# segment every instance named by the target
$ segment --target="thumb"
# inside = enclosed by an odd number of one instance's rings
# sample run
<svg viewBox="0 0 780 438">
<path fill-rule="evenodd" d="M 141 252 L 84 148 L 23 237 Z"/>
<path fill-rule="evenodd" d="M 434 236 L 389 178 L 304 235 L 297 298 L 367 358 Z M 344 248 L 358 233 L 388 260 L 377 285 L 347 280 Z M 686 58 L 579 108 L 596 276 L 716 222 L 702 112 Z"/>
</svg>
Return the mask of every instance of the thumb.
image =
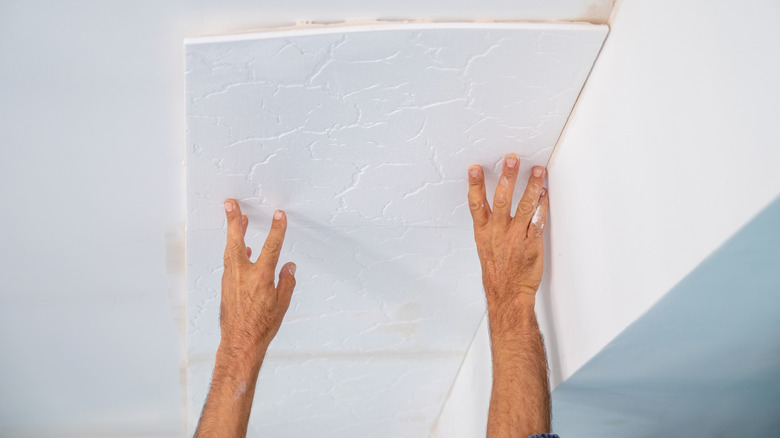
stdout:
<svg viewBox="0 0 780 438">
<path fill-rule="evenodd" d="M 286 309 L 291 301 L 291 297 L 296 284 L 295 273 L 297 268 L 296 264 L 292 262 L 289 262 L 282 266 L 279 275 L 279 279 L 277 287 L 277 294 L 279 299 L 285 306 Z"/>
</svg>

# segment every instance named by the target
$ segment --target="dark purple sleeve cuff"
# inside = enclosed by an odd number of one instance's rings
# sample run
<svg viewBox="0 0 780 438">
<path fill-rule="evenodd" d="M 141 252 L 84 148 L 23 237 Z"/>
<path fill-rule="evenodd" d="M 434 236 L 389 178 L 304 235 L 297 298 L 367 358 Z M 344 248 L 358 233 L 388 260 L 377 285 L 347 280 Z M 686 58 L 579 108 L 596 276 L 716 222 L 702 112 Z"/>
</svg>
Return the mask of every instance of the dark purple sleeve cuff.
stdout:
<svg viewBox="0 0 780 438">
<path fill-rule="evenodd" d="M 556 434 L 550 434 L 547 433 L 543 434 L 538 434 L 527 437 L 528 438 L 558 438 L 560 437 Z"/>
</svg>

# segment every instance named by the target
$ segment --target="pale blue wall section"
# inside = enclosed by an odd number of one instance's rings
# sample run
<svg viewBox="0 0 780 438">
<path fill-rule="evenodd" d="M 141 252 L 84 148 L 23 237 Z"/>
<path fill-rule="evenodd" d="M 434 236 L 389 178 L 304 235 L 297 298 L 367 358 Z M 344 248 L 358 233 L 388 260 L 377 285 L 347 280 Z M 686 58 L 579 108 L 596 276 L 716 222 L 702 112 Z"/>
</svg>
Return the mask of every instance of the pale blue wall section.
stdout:
<svg viewBox="0 0 780 438">
<path fill-rule="evenodd" d="M 630 438 L 672 436 L 701 437 L 780 436 L 780 197 L 694 270 L 651 309 L 628 328 L 553 393 L 554 429 L 563 437 L 615 437 Z"/>
</svg>

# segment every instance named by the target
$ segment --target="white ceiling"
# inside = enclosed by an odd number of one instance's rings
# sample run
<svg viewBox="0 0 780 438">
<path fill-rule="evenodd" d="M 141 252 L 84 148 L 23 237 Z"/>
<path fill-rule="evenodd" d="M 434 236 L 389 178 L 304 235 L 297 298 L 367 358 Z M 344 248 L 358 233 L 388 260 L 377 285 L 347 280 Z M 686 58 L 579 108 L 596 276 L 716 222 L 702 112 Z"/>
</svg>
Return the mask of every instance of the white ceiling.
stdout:
<svg viewBox="0 0 780 438">
<path fill-rule="evenodd" d="M 523 175 L 535 164 L 545 165 L 606 34 L 606 26 L 553 24 L 458 24 L 389 25 L 282 32 L 190 40 L 186 47 L 187 115 L 187 272 L 188 407 L 190 428 L 196 422 L 206 394 L 218 340 L 219 283 L 224 231 L 222 200 L 236 196 L 250 219 L 249 244 L 259 247 L 274 209 L 283 208 L 290 217 L 283 259 L 296 261 L 298 283 L 291 308 L 263 366 L 250 430 L 261 436 L 429 436 L 484 311 L 484 300 L 465 198 L 467 165 L 480 162 L 493 182 L 504 153 L 515 152 L 521 156 Z"/>
</svg>

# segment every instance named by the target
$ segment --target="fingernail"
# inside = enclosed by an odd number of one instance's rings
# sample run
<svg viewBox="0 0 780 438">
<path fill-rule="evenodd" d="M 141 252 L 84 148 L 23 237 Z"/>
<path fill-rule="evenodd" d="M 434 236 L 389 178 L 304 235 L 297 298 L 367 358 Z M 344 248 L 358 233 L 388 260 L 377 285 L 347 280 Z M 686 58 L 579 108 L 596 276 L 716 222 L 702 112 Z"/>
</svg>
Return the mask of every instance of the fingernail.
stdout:
<svg viewBox="0 0 780 438">
<path fill-rule="evenodd" d="M 542 168 L 537 166 L 533 168 L 533 175 L 536 177 L 541 177 L 543 173 L 543 169 Z"/>
<path fill-rule="evenodd" d="M 517 158 L 513 157 L 507 157 L 505 160 L 505 162 L 508 168 L 513 168 L 517 166 L 518 160 Z"/>
<path fill-rule="evenodd" d="M 478 178 L 479 174 L 479 170 L 475 167 L 470 169 L 469 168 L 469 173 L 472 178 Z"/>
<path fill-rule="evenodd" d="M 228 201 L 225 201 L 224 206 L 226 212 L 232 212 L 233 210 L 233 206 L 232 202 Z"/>
<path fill-rule="evenodd" d="M 280 220 L 282 218 L 283 214 L 284 213 L 280 210 L 276 210 L 273 217 L 275 221 L 276 220 Z"/>
<path fill-rule="evenodd" d="M 293 263 L 291 263 L 288 268 L 289 272 L 293 275 L 295 275 L 296 269 L 297 271 L 297 266 Z"/>
</svg>

